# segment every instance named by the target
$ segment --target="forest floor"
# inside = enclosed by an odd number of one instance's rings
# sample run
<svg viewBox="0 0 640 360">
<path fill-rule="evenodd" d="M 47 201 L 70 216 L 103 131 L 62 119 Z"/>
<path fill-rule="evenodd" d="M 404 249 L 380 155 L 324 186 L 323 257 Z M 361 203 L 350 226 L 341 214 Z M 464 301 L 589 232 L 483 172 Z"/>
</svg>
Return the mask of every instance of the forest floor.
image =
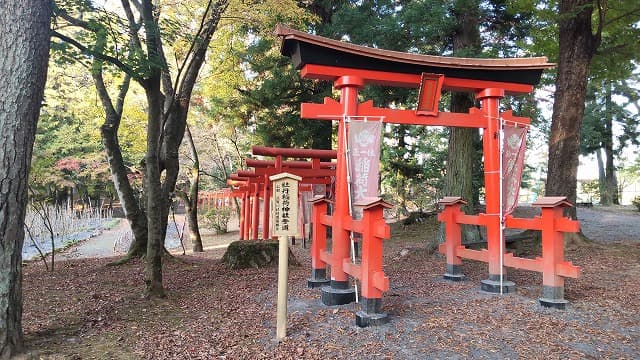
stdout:
<svg viewBox="0 0 640 360">
<path fill-rule="evenodd" d="M 180 255 L 164 262 L 164 283 L 169 296 L 165 299 L 149 301 L 141 296 L 144 284 L 144 263 L 139 260 L 120 266 L 107 266 L 115 257 L 75 259 L 57 263 L 55 272 L 47 272 L 40 262 L 31 262 L 24 266 L 24 307 L 23 326 L 29 358 L 78 359 L 404 359 L 558 358 L 567 359 L 600 358 L 640 358 L 640 215 L 626 208 L 577 209 L 584 233 L 595 241 L 572 244 L 566 250 L 566 258 L 582 268 L 581 278 L 566 280 L 566 298 L 570 303 L 565 311 L 543 308 L 536 302 L 541 292 L 542 276 L 537 273 L 509 269 L 509 278 L 517 284 L 516 294 L 497 295 L 480 292 L 478 283 L 487 276 L 486 263 L 464 261 L 465 281 L 454 283 L 443 280 L 444 258 L 424 251 L 425 243 L 434 239 L 439 225 L 433 217 L 422 223 L 404 227 L 400 222 L 392 224 L 392 238 L 385 242 L 385 273 L 390 279 L 391 289 L 383 297 L 383 310 L 389 313 L 389 323 L 378 327 L 358 328 L 353 315 L 359 308 L 357 304 L 329 307 L 321 305 L 319 290 L 305 287 L 310 267 L 309 251 L 299 243 L 291 248 L 302 265 L 290 268 L 288 334 L 283 342 L 275 342 L 276 268 L 228 270 L 219 260 L 224 252 L 224 243 L 237 239 L 237 231 L 221 236 L 205 235 L 205 253 Z M 524 251 L 535 252 L 533 244 L 525 244 Z"/>
</svg>

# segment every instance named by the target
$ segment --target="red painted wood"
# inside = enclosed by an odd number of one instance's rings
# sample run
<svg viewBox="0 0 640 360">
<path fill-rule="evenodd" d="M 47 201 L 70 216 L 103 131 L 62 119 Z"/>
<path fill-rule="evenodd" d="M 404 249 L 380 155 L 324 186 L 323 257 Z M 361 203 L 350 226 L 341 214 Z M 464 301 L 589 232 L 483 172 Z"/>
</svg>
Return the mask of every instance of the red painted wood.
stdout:
<svg viewBox="0 0 640 360">
<path fill-rule="evenodd" d="M 504 253 L 504 242 L 501 246 L 500 192 L 500 138 L 499 101 L 504 95 L 504 89 L 490 88 L 481 91 L 477 94 L 476 98 L 480 100 L 482 105 L 482 116 L 487 120 L 487 127 L 483 134 L 484 175 L 485 183 L 485 201 L 486 205 L 485 224 L 487 231 L 488 268 L 490 275 L 499 275 L 504 272 L 500 265 L 500 261 Z"/>
<path fill-rule="evenodd" d="M 486 127 L 486 119 L 477 116 L 478 110 L 471 109 L 471 114 L 442 112 L 435 116 L 429 116 L 417 115 L 414 110 L 405 110 L 373 107 L 373 101 L 368 101 L 358 104 L 357 116 L 384 117 L 383 122 L 387 123 L 404 124 L 424 125 L 429 126 L 444 126 L 463 127 L 482 128 Z M 340 104 L 334 100 L 326 97 L 323 104 L 305 103 L 301 104 L 301 117 L 309 119 L 332 120 L 338 120 L 342 118 L 342 109 Z"/>
<path fill-rule="evenodd" d="M 318 158 L 318 165 L 314 166 L 314 159 L 311 161 L 283 161 L 281 166 L 289 168 L 313 168 L 318 169 L 320 168 L 325 169 L 335 169 L 336 163 L 334 162 L 320 162 Z M 247 167 L 260 168 L 273 168 L 277 169 L 275 160 L 267 160 L 245 159 L 245 163 Z"/>
<path fill-rule="evenodd" d="M 252 152 L 254 155 L 271 156 L 277 156 L 299 158 L 310 158 L 331 159 L 336 158 L 336 150 L 303 149 L 291 148 L 280 148 L 260 146 L 252 146 Z"/>
<path fill-rule="evenodd" d="M 421 74 L 408 74 L 392 72 L 375 71 L 362 69 L 344 68 L 331 66 L 308 64 L 303 67 L 300 73 L 303 78 L 335 81 L 344 76 L 356 76 L 364 80 L 364 83 L 369 84 L 397 87 L 406 87 L 415 88 L 419 87 L 421 79 Z M 488 88 L 499 88 L 503 89 L 510 95 L 526 94 L 533 91 L 533 85 L 481 80 L 445 77 L 442 87 L 445 90 L 468 92 L 476 92 Z"/>
<path fill-rule="evenodd" d="M 326 234 L 327 234 L 325 226 L 322 221 L 322 216 L 327 213 L 327 202 L 323 201 L 313 203 L 312 222 L 313 239 L 311 247 L 311 251 L 312 269 L 326 269 L 327 264 L 321 257 L 321 253 L 326 250 Z"/>
</svg>

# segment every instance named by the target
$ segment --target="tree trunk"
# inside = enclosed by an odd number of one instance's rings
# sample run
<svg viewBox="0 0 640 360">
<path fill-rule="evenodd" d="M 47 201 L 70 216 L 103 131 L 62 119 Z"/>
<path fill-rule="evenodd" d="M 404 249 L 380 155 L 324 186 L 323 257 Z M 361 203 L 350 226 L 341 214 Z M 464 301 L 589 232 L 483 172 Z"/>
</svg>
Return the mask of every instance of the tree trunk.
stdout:
<svg viewBox="0 0 640 360">
<path fill-rule="evenodd" d="M 611 173 L 611 182 L 610 187 L 612 195 L 613 203 L 613 205 L 620 205 L 620 194 L 619 189 L 620 189 L 616 173 L 615 168 L 614 168 Z"/>
<path fill-rule="evenodd" d="M 142 257 L 146 253 L 147 237 L 147 222 L 145 210 L 140 207 L 139 201 L 136 197 L 128 179 L 128 173 L 125 166 L 118 140 L 117 128 L 107 122 L 101 128 L 102 140 L 105 148 L 114 186 L 126 217 L 130 225 L 134 237 L 127 254 L 126 258 L 137 257 Z"/>
<path fill-rule="evenodd" d="M 45 85 L 49 51 L 49 26 L 51 14 L 51 5 L 49 1 L 41 1 L 3 0 L 0 4 L 0 47 L 3 51 L 0 61 L 0 90 L 2 94 L 0 98 L 0 185 L 0 245 L 3 249 L 0 253 L 0 342 L 0 358 L 8 359 L 23 351 L 22 316 L 22 249 L 24 238 L 24 222 L 27 199 L 28 176 L 37 122 Z"/>
<path fill-rule="evenodd" d="M 184 69 L 184 74 L 175 92 L 171 87 L 170 78 L 165 76 L 164 87 L 164 94 L 174 94 L 171 98 L 167 96 L 165 100 L 165 119 L 160 150 L 160 171 L 165 170 L 165 177 L 161 187 L 163 195 L 167 198 L 174 191 L 179 172 L 179 148 L 185 133 L 190 98 L 200 70 L 205 59 L 208 46 L 217 28 L 218 23 L 228 4 L 227 0 L 210 1 L 207 6 L 207 17 L 199 34 L 199 38 L 194 41 L 195 46 L 190 60 Z M 168 217 L 169 208 L 165 207 L 164 220 Z M 162 56 L 162 47 L 158 46 L 158 53 Z M 167 74 L 169 68 L 165 68 L 165 75 Z"/>
<path fill-rule="evenodd" d="M 401 201 L 398 207 L 398 213 L 404 216 L 409 214 L 406 203 L 406 183 L 405 174 L 400 170 L 398 170 L 397 175 L 397 187 L 396 191 Z M 401 124 L 396 127 L 397 132 L 396 135 L 398 143 L 398 149 L 406 150 L 406 146 L 405 137 L 407 134 L 407 125 Z"/>
<path fill-rule="evenodd" d="M 450 128 L 449 145 L 447 163 L 447 175 L 445 181 L 445 196 L 460 196 L 467 200 L 468 204 L 463 207 L 464 212 L 470 214 L 475 211 L 473 201 L 473 167 L 472 156 L 474 152 L 473 139 L 475 129 L 465 128 Z M 481 236 L 478 227 L 473 225 L 462 225 L 463 242 L 475 242 L 480 240 Z"/>
<path fill-rule="evenodd" d="M 188 196 L 185 196 L 185 207 L 189 234 L 192 244 L 192 248 L 194 252 L 203 252 L 203 247 L 201 235 L 199 230 L 198 213 L 199 177 L 200 179 L 199 160 L 198 153 L 191 133 L 188 124 L 186 127 L 185 137 L 193 162 L 192 169 L 191 167 L 189 182 L 190 180 L 189 192 Z"/>
<path fill-rule="evenodd" d="M 546 196 L 566 196 L 571 203 L 576 203 L 577 172 L 580 142 L 580 130 L 583 118 L 585 105 L 586 88 L 590 62 L 599 44 L 599 35 L 593 36 L 592 31 L 592 23 L 593 2 L 589 0 L 560 0 L 559 5 L 559 55 L 549 148 L 548 174 L 545 192 Z M 567 210 L 567 215 L 575 219 L 577 214 L 574 206 Z"/>
<path fill-rule="evenodd" d="M 617 180 L 615 174 L 613 139 L 613 120 L 612 97 L 612 85 L 611 81 L 605 81 L 604 86 L 606 87 L 605 100 L 605 110 L 604 139 L 603 139 L 605 154 L 605 189 L 607 196 L 607 203 L 602 205 L 619 204 L 617 190 Z"/>
<path fill-rule="evenodd" d="M 472 213 L 475 209 L 473 189 L 473 179 L 474 137 L 478 129 L 451 127 L 449 131 L 449 143 L 445 184 L 445 196 L 460 196 L 469 202 L 463 209 L 467 213 Z M 454 14 L 458 24 L 457 29 L 453 36 L 453 48 L 455 56 L 469 56 L 478 54 L 480 48 L 479 17 L 479 4 L 477 0 L 457 0 L 454 6 Z M 453 93 L 451 100 L 451 112 L 458 112 L 467 113 L 469 108 L 474 107 L 474 101 L 472 95 L 465 93 Z M 477 226 L 463 225 L 463 241 L 475 241 L 480 239 L 480 234 Z"/>
<path fill-rule="evenodd" d="M 162 64 L 157 61 L 161 59 L 160 49 L 161 45 L 160 32 L 154 20 L 154 7 L 151 1 L 142 1 L 142 14 L 147 42 L 148 59 L 155 60 L 149 64 L 149 78 L 141 83 L 145 91 L 148 106 L 147 113 L 147 143 L 145 161 L 145 187 L 148 236 L 145 270 L 145 296 L 149 298 L 161 298 L 166 296 L 162 281 L 162 260 L 166 230 L 168 220 L 169 204 L 162 187 L 160 158 L 163 126 L 163 98 L 160 85 Z"/>
<path fill-rule="evenodd" d="M 604 162 L 602 156 L 602 150 L 603 149 L 599 148 L 595 151 L 598 169 L 598 187 L 600 198 L 599 204 L 603 204 L 608 201 L 604 199 L 607 195 L 606 182 L 605 167 Z"/>
<path fill-rule="evenodd" d="M 106 115 L 104 123 L 101 127 L 101 135 L 114 185 L 126 218 L 130 225 L 133 235 L 133 240 L 125 257 L 117 263 L 127 262 L 130 258 L 142 257 L 146 254 L 147 238 L 147 220 L 142 199 L 138 199 L 130 183 L 119 143 L 118 132 L 121 122 L 125 98 L 129 88 L 130 76 L 126 75 L 121 85 L 115 105 L 112 100 L 104 83 L 102 62 L 96 60 L 93 65 L 92 74 L 97 91 Z"/>
</svg>

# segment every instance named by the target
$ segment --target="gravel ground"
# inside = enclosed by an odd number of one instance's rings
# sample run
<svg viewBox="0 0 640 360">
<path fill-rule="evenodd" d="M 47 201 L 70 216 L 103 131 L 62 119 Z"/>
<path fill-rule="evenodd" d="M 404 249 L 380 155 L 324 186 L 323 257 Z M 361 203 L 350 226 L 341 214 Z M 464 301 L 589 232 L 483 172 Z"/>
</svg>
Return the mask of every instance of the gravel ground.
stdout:
<svg viewBox="0 0 640 360">
<path fill-rule="evenodd" d="M 443 257 L 420 251 L 423 242 L 435 236 L 436 224 L 418 224 L 413 227 L 392 226 L 392 239 L 385 243 L 385 272 L 390 279 L 391 289 L 383 297 L 383 308 L 389 315 L 390 323 L 379 327 L 360 328 L 355 325 L 354 312 L 360 307 L 355 304 L 327 307 L 320 303 L 319 290 L 305 287 L 310 265 L 308 250 L 298 245 L 291 247 L 302 266 L 290 268 L 288 335 L 283 342 L 275 342 L 276 270 L 272 268 L 231 271 L 218 261 L 224 249 L 213 249 L 201 254 L 180 257 L 164 263 L 164 282 L 169 295 L 167 299 L 150 301 L 140 297 L 143 286 L 144 262 L 137 260 L 120 267 L 105 266 L 109 258 L 66 261 L 52 274 L 36 263 L 26 266 L 24 272 L 24 329 L 32 358 L 75 359 L 335 359 L 583 359 L 588 358 L 640 359 L 640 255 L 640 240 L 632 233 L 618 236 L 622 227 L 636 225 L 637 215 L 617 217 L 619 222 L 597 227 L 598 222 L 607 220 L 606 209 L 582 209 L 578 210 L 586 234 L 601 235 L 597 242 L 580 244 L 567 249 L 566 258 L 583 269 L 580 279 L 567 279 L 565 298 L 571 302 L 565 311 L 544 308 L 536 303 L 541 294 L 541 275 L 535 272 L 511 270 L 509 276 L 517 285 L 517 293 L 503 296 L 481 292 L 478 283 L 487 276 L 487 264 L 471 261 L 463 262 L 466 281 L 454 283 L 443 281 L 444 264 Z M 422 241 L 409 236 L 409 232 L 420 233 Z M 409 254 L 400 255 L 404 249 L 410 249 Z"/>
<path fill-rule="evenodd" d="M 609 208 L 578 208 L 577 215 L 578 219 L 581 223 L 581 227 L 584 234 L 592 240 L 599 242 L 614 242 L 631 240 L 632 241 L 640 241 L 640 213 L 629 211 L 622 211 Z"/>
</svg>

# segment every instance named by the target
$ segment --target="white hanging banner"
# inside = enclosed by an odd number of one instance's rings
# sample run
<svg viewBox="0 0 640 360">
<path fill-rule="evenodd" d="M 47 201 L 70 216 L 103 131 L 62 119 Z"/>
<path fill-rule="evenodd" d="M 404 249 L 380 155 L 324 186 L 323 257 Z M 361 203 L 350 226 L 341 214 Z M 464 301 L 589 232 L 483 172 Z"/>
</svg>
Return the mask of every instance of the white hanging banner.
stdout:
<svg viewBox="0 0 640 360">
<path fill-rule="evenodd" d="M 350 121 L 348 129 L 348 139 L 349 173 L 351 178 L 352 200 L 353 204 L 366 197 L 378 197 L 378 181 L 381 137 L 382 125 L 382 121 Z"/>
<path fill-rule="evenodd" d="M 525 157 L 526 141 L 527 128 L 521 128 L 513 126 L 505 126 L 503 130 L 504 137 L 503 138 L 502 164 L 503 178 L 502 188 L 503 196 L 503 216 L 510 214 L 514 210 L 518 203 L 518 199 Z"/>
</svg>

